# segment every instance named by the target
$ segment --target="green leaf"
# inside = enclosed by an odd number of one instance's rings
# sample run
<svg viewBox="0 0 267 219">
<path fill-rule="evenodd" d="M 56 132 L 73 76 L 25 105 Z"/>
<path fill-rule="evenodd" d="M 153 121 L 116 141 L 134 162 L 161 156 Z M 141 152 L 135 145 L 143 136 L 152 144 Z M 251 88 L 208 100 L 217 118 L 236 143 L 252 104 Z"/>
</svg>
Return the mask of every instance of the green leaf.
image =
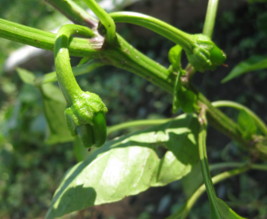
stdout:
<svg viewBox="0 0 267 219">
<path fill-rule="evenodd" d="M 242 218 L 236 214 L 232 209 L 228 207 L 226 203 L 218 198 L 217 198 L 213 183 L 211 178 L 208 161 L 207 153 L 206 148 L 206 144 L 207 128 L 205 124 L 203 124 L 200 126 L 198 142 L 199 150 L 199 155 L 203 179 L 206 189 L 210 205 L 211 211 L 211 218 L 218 219 L 227 219 Z M 180 213 L 179 211 L 179 215 L 181 213 L 186 214 L 186 210 L 184 207 Z"/>
<path fill-rule="evenodd" d="M 182 85 L 181 80 L 181 75 L 183 74 L 182 70 L 180 71 L 178 71 L 175 83 L 174 84 L 173 97 L 172 106 L 172 110 L 175 114 L 180 107 L 185 113 L 191 113 L 195 112 L 198 106 L 197 105 L 197 95 L 191 90 Z"/>
<path fill-rule="evenodd" d="M 80 210 L 91 206 L 118 201 L 128 196 L 140 193 L 152 186 L 162 186 L 174 181 L 182 178 L 187 175 L 198 161 L 197 142 L 198 123 L 195 117 L 188 115 L 183 115 L 178 117 L 170 122 L 128 135 L 117 139 L 107 143 L 102 147 L 92 152 L 85 161 L 79 163 L 69 170 L 55 194 L 46 218 L 59 217 L 70 212 Z"/>
<path fill-rule="evenodd" d="M 168 57 L 171 64 L 169 68 L 169 71 L 173 74 L 177 74 L 176 77 L 173 90 L 172 110 L 173 113 L 176 113 L 181 106 L 177 95 L 181 88 L 181 82 L 180 78 L 183 73 L 184 73 L 182 68 L 181 63 L 182 47 L 179 45 L 175 45 L 169 50 Z"/>
<path fill-rule="evenodd" d="M 246 218 L 242 217 L 235 212 L 221 199 L 217 198 L 217 207 L 220 213 L 221 219 L 244 219 Z"/>
<path fill-rule="evenodd" d="M 249 115 L 246 111 L 242 110 L 239 112 L 238 119 L 239 120 L 237 120 L 243 136 L 245 138 L 249 138 L 253 135 L 256 134 L 257 130 L 257 124 L 255 122 L 254 118 Z"/>
<path fill-rule="evenodd" d="M 235 212 L 222 200 L 216 197 L 215 197 L 213 205 L 212 203 L 212 208 L 216 207 L 215 208 L 219 215 L 217 216 L 213 214 L 210 218 L 215 219 L 215 218 L 224 219 L 245 219 L 245 218 L 240 216 Z M 198 200 L 199 196 L 197 195 L 200 193 L 201 196 L 201 192 L 200 188 L 202 187 L 199 187 L 192 195 L 187 201 L 187 203 L 183 204 L 178 210 L 178 211 L 168 217 L 167 219 L 183 219 L 187 218 L 188 214 L 191 209 L 193 205 L 196 200 L 196 195 Z M 190 183 L 189 186 L 193 184 L 192 182 L 188 182 Z M 188 175 L 191 175 L 192 177 L 192 172 Z M 194 181 L 194 179 L 190 179 L 193 181 Z M 214 213 L 214 208 L 213 211 L 212 213 Z"/>
<path fill-rule="evenodd" d="M 18 74 L 22 81 L 27 84 L 35 85 L 36 76 L 31 72 L 21 68 L 17 68 Z"/>
<path fill-rule="evenodd" d="M 66 108 L 66 103 L 64 98 L 59 88 L 56 86 L 52 84 L 48 83 L 49 84 L 43 84 L 40 89 L 41 89 L 44 111 L 49 128 L 49 132 L 46 141 L 49 144 L 53 144 L 66 142 L 74 140 L 73 139 L 73 137 L 70 132 L 67 126 L 66 119 L 64 114 L 65 106 Z"/>
<path fill-rule="evenodd" d="M 203 178 L 202 176 L 200 164 L 196 164 L 198 165 L 195 165 L 190 173 L 182 179 L 182 185 L 183 191 L 186 197 L 188 198 L 201 186 L 203 182 Z"/>
<path fill-rule="evenodd" d="M 223 83 L 227 82 L 241 75 L 249 72 L 263 69 L 267 68 L 267 56 L 253 56 L 248 59 L 236 65 L 232 71 L 222 80 L 222 84 Z"/>
<path fill-rule="evenodd" d="M 196 100 L 197 102 L 197 96 L 194 92 L 189 89 L 188 89 L 183 86 L 181 86 L 181 89 L 177 92 L 178 98 L 178 99 L 180 102 L 181 107 L 183 111 L 187 113 L 192 113 L 196 111 L 197 105 Z"/>
<path fill-rule="evenodd" d="M 182 69 L 181 64 L 182 47 L 181 46 L 177 44 L 178 45 L 173 46 L 169 51 L 168 56 L 170 64 L 171 62 L 172 70 L 175 71 L 180 71 Z"/>
<path fill-rule="evenodd" d="M 178 82 L 178 86 L 175 88 L 178 90 L 174 91 L 173 104 L 173 112 L 179 108 L 182 108 L 183 112 L 187 113 L 191 113 L 195 112 L 198 106 L 197 105 L 197 95 L 192 91 L 184 86 L 181 85 L 181 82 Z"/>
</svg>

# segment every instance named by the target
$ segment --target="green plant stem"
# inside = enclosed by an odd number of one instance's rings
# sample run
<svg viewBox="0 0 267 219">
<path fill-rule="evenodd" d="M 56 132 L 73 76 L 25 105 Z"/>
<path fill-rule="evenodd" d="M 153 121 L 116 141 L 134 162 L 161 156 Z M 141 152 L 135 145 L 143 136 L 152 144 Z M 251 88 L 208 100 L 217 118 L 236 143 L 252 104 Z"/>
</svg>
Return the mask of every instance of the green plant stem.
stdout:
<svg viewBox="0 0 267 219">
<path fill-rule="evenodd" d="M 239 143 L 245 147 L 250 145 L 248 141 L 244 139 L 243 139 L 242 135 L 238 126 L 232 119 L 227 116 L 221 111 L 213 106 L 207 99 L 203 94 L 199 93 L 198 97 L 199 101 L 206 105 L 207 113 L 207 117 L 210 125 L 214 127 L 216 129 L 232 139 L 233 140 Z"/>
<path fill-rule="evenodd" d="M 41 48 L 46 49 L 52 50 L 54 44 L 55 34 L 45 31 L 44 31 L 19 24 L 4 19 L 0 19 L 0 37 L 10 40 L 30 45 Z"/>
<path fill-rule="evenodd" d="M 219 0 L 209 0 L 207 9 L 206 16 L 203 29 L 203 34 L 212 38 L 214 28 L 216 17 L 217 11 Z"/>
<path fill-rule="evenodd" d="M 210 165 L 210 169 L 211 171 L 219 169 L 232 168 L 238 168 L 246 166 L 250 165 L 249 166 L 251 167 L 252 165 L 247 162 L 227 162 L 225 163 L 220 163 L 212 164 Z"/>
<path fill-rule="evenodd" d="M 97 24 L 97 20 L 84 10 L 74 2 L 71 0 L 44 0 L 51 5 L 56 9 L 59 11 L 69 19 L 75 23 L 78 24 L 88 26 L 91 28 L 96 28 Z"/>
<path fill-rule="evenodd" d="M 264 164 L 254 164 L 250 165 L 252 169 L 257 170 L 263 171 L 267 171 L 267 164 L 266 163 Z"/>
<path fill-rule="evenodd" d="M 50 32 L 45 31 L 34 28 L 8 21 L 4 19 L 0 19 L 0 37 L 10 40 L 25 44 L 44 49 L 53 51 L 56 35 Z M 69 46 L 71 55 L 82 57 L 86 56 L 95 57 L 99 57 L 99 50 L 102 46 L 103 42 L 92 39 L 89 44 L 87 39 L 73 38 L 71 41 Z"/>
<path fill-rule="evenodd" d="M 169 217 L 167 218 L 170 219 L 185 219 L 196 202 L 200 197 L 206 190 L 206 186 L 203 184 L 196 190 L 186 202 L 181 209 Z M 245 168 L 243 163 L 242 165 L 242 163 L 237 166 L 244 166 L 232 170 L 226 171 L 217 175 L 213 177 L 212 178 L 212 183 L 215 184 L 216 184 L 222 181 L 240 174 L 245 172 L 249 170 L 250 169 L 246 166 Z M 230 166 L 228 165 L 227 165 L 225 166 Z"/>
<path fill-rule="evenodd" d="M 209 165 L 211 170 L 226 168 L 237 168 L 235 169 L 226 171 L 217 175 L 213 177 L 212 178 L 212 184 L 216 184 L 227 179 L 235 176 L 248 171 L 249 170 L 254 170 L 267 171 L 267 164 L 253 164 L 234 162 L 230 162 L 232 163 L 221 163 Z M 204 184 L 197 189 L 180 209 L 175 213 L 169 217 L 167 218 L 170 219 L 185 219 L 193 206 L 200 197 L 206 190 L 206 188 Z"/>
<path fill-rule="evenodd" d="M 146 126 L 157 125 L 162 124 L 171 120 L 172 119 L 155 119 L 151 120 L 138 120 L 127 122 L 122 123 L 117 125 L 111 126 L 108 128 L 107 133 L 109 135 L 114 132 L 134 127 Z"/>
<path fill-rule="evenodd" d="M 213 106 L 218 108 L 223 107 L 228 107 L 236 109 L 242 111 L 242 110 L 244 111 L 253 118 L 256 123 L 258 127 L 264 135 L 267 135 L 267 126 L 265 124 L 255 113 L 245 106 L 235 102 L 231 101 L 221 100 L 223 101 L 218 101 L 212 102 L 212 104 Z"/>
<path fill-rule="evenodd" d="M 199 155 L 201 167 L 202 174 L 204 182 L 207 192 L 210 204 L 211 204 L 213 213 L 216 218 L 217 219 L 221 219 L 220 214 L 218 211 L 217 202 L 217 198 L 214 187 L 212 182 L 210 173 L 209 169 L 207 153 L 206 148 L 206 128 L 205 124 L 200 124 L 200 129 L 198 141 L 199 149 Z"/>
<path fill-rule="evenodd" d="M 110 46 L 104 50 L 102 54 L 103 56 L 103 61 L 116 67 L 126 70 L 135 74 L 160 87 L 167 92 L 172 93 L 173 88 L 173 84 L 175 75 L 173 74 L 166 68 L 157 62 L 149 58 L 139 51 L 132 46 L 119 35 L 117 35 L 117 42 L 114 47 Z"/>
<path fill-rule="evenodd" d="M 95 0 L 84 0 L 84 1 L 92 11 L 93 11 L 105 28 L 106 34 L 106 38 L 107 42 L 112 43 L 116 37 L 116 28 L 115 24 L 113 20 L 107 12 L 97 4 Z"/>
<path fill-rule="evenodd" d="M 230 168 L 246 168 L 256 170 L 263 171 L 267 171 L 267 163 L 259 164 L 253 164 L 246 162 L 227 162 L 225 163 L 221 163 L 211 164 L 210 167 L 211 171 L 219 169 Z"/>
<path fill-rule="evenodd" d="M 92 37 L 94 34 L 92 30 L 86 27 L 78 25 L 70 24 L 68 24 L 61 27 L 57 35 L 57 39 L 56 39 L 54 52 L 55 56 L 55 62 L 57 77 L 59 83 L 62 91 L 69 105 L 73 102 L 77 95 L 79 95 L 82 91 L 76 80 L 74 75 L 72 71 L 72 67 L 70 63 L 70 58 L 68 46 L 69 46 L 69 42 L 71 35 L 76 34 L 80 34 L 84 35 L 88 37 Z"/>
<path fill-rule="evenodd" d="M 105 64 L 99 61 L 92 61 L 92 62 L 76 66 L 72 68 L 73 72 L 74 75 L 77 76 L 84 74 L 89 73 L 96 69 L 97 68 L 104 66 L 105 66 Z M 37 85 L 54 82 L 57 81 L 57 76 L 55 71 L 46 74 L 40 78 L 37 78 L 36 85 Z"/>
<path fill-rule="evenodd" d="M 180 45 L 186 50 L 192 50 L 192 45 L 194 44 L 194 40 L 192 39 L 191 35 L 184 32 L 174 27 L 173 26 L 158 19 L 144 14 L 133 12 L 115 12 L 110 14 L 110 15 L 114 20 L 116 22 L 130 23 L 144 27 L 153 31 L 170 40 L 175 43 Z"/>
</svg>

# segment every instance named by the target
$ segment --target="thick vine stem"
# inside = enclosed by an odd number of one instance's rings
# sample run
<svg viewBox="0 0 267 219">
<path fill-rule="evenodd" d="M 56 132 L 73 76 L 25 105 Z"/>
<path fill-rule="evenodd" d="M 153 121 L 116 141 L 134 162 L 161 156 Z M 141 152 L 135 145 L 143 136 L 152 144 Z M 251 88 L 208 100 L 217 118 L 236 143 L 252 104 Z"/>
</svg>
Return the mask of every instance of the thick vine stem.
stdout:
<svg viewBox="0 0 267 219">
<path fill-rule="evenodd" d="M 203 94 L 199 93 L 198 96 L 198 100 L 202 103 L 206 105 L 207 112 L 206 110 L 208 120 L 210 125 L 214 127 L 216 129 L 240 144 L 244 147 L 248 147 L 250 146 L 250 142 L 244 139 L 237 124 L 230 118 L 221 111 L 213 106 L 211 103 Z"/>
<path fill-rule="evenodd" d="M 62 13 L 64 15 L 75 23 L 78 24 L 88 26 L 93 29 L 96 28 L 97 24 L 97 20 L 91 16 L 85 11 L 77 5 L 74 1 L 70 0 L 44 0 L 51 5 L 56 9 Z"/>
<path fill-rule="evenodd" d="M 3 19 L 0 19 L 0 37 L 17 42 L 25 44 L 44 49 L 53 51 L 56 37 L 56 34 L 46 31 L 41 30 L 23 25 Z M 99 51 L 103 45 L 103 41 L 100 39 L 95 39 L 93 38 L 89 39 L 73 38 L 70 43 L 69 48 L 71 55 L 81 57 L 85 56 L 89 57 L 93 57 L 95 58 L 99 57 Z"/>
<path fill-rule="evenodd" d="M 60 86 L 65 97 L 69 105 L 70 104 L 71 104 L 76 97 L 78 95 L 82 92 L 76 80 L 72 71 L 72 67 L 70 63 L 70 61 L 69 48 L 68 50 L 69 44 L 70 36 L 74 34 L 81 34 L 85 36 L 91 37 L 95 35 L 94 34 L 92 30 L 86 27 L 78 25 L 71 24 L 67 24 L 60 28 L 56 37 L 55 47 L 54 51 L 55 57 L 55 61 L 57 76 Z"/>
<path fill-rule="evenodd" d="M 186 50 L 192 50 L 193 48 L 194 40 L 191 36 L 191 35 L 185 32 L 180 30 L 165 22 L 151 16 L 140 13 L 134 12 L 129 12 L 123 11 L 121 12 L 116 12 L 110 13 L 110 15 L 113 19 L 115 22 L 128 23 L 129 23 L 144 27 L 153 31 L 175 43 L 180 45 Z"/>
<path fill-rule="evenodd" d="M 105 34 L 106 40 L 108 43 L 114 43 L 114 41 L 116 37 L 116 28 L 115 24 L 113 20 L 107 12 L 97 4 L 95 0 L 84 0 L 84 1 L 88 6 L 95 14 L 99 19 L 101 23 L 104 27 L 106 32 Z"/>
</svg>

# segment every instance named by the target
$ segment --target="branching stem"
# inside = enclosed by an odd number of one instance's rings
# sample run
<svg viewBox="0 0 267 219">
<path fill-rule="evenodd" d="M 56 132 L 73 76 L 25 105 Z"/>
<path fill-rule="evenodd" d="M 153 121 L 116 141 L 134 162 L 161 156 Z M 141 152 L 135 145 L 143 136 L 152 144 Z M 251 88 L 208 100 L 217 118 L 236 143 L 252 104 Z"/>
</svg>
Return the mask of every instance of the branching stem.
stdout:
<svg viewBox="0 0 267 219">
<path fill-rule="evenodd" d="M 217 12 L 219 0 L 209 0 L 207 9 L 206 16 L 203 29 L 203 34 L 212 38 L 214 28 Z"/>
<path fill-rule="evenodd" d="M 266 125 L 255 113 L 245 106 L 241 104 L 232 101 L 220 100 L 222 101 L 218 101 L 212 102 L 212 104 L 213 106 L 219 108 L 224 107 L 233 108 L 242 111 L 242 110 L 244 111 L 253 118 L 258 127 L 261 131 L 263 134 L 267 136 L 267 127 Z"/>
</svg>

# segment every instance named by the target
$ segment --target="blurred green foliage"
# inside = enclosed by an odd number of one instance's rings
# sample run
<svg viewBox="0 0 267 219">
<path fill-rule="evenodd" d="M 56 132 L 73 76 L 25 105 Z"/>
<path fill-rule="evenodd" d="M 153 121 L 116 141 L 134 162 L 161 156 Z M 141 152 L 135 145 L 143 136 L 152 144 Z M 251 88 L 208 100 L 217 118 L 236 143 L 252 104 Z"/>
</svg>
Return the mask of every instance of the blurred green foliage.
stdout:
<svg viewBox="0 0 267 219">
<path fill-rule="evenodd" d="M 20 23 L 26 25 L 46 30 L 51 30 L 57 27 L 62 22 L 66 20 L 61 14 L 57 12 L 50 6 L 43 1 L 39 1 L 27 0 L 23 1 L 17 0 L 7 1 L 9 0 L 0 0 L 0 17 L 8 20 Z M 2 64 L 10 53 L 20 46 L 21 44 L 10 41 L 1 38 L 0 51 L 5 51 L 0 53 L 0 76 L 2 72 L 3 65 Z"/>
<path fill-rule="evenodd" d="M 10 92 L 9 97 L 14 96 L 6 103 L 1 102 L 0 121 L 0 131 L 1 129 L 0 145 L 0 218 L 33 218 L 42 215 L 47 207 L 51 198 L 52 193 L 64 172 L 74 161 L 70 145 L 58 145 L 54 147 L 50 147 L 43 143 L 45 129 L 44 122 L 44 117 L 42 113 L 42 105 L 40 95 L 34 87 L 29 85 L 23 85 L 20 90 L 20 93 Z"/>
</svg>

